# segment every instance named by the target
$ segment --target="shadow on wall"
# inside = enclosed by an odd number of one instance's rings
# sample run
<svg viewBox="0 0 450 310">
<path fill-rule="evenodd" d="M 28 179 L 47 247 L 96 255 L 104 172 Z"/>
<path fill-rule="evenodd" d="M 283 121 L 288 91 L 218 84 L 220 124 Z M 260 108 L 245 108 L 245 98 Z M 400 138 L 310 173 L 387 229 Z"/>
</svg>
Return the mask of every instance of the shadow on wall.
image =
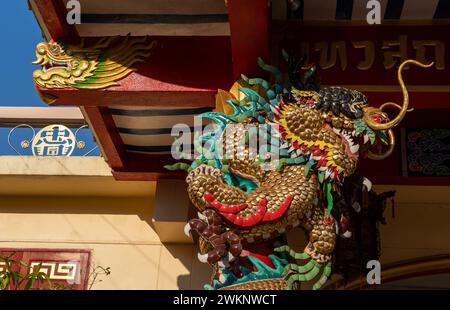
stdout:
<svg viewBox="0 0 450 310">
<path fill-rule="evenodd" d="M 200 262 L 197 258 L 198 248 L 196 244 L 165 244 L 162 250 L 167 250 L 167 255 L 169 255 L 176 259 L 174 264 L 174 260 L 168 260 L 164 261 L 164 252 L 161 257 L 160 268 L 161 273 L 158 282 L 158 287 L 163 289 L 166 288 L 172 288 L 176 285 L 178 289 L 185 290 L 203 290 L 204 285 L 210 282 L 211 274 L 211 266 Z M 169 266 L 165 266 L 166 263 Z"/>
</svg>

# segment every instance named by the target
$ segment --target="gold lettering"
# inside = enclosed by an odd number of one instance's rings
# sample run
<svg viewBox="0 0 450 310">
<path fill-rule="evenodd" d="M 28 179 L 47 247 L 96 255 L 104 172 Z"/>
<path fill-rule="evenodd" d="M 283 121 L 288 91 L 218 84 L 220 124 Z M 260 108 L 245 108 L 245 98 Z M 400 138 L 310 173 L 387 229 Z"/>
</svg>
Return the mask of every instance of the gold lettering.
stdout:
<svg viewBox="0 0 450 310">
<path fill-rule="evenodd" d="M 407 48 L 407 35 L 400 35 L 398 41 L 393 41 L 383 40 L 382 50 L 386 50 L 384 53 L 384 65 L 385 69 L 390 69 L 395 66 L 397 62 L 396 58 L 400 59 L 400 63 L 408 59 Z M 395 51 L 389 50 L 393 47 L 397 47 L 397 45 L 399 50 Z"/>
<path fill-rule="evenodd" d="M 374 62 L 375 58 L 375 46 L 373 42 L 369 41 L 352 41 L 353 47 L 358 49 L 363 48 L 364 50 L 364 60 L 362 60 L 356 67 L 360 70 L 369 70 L 372 66 Z"/>
<path fill-rule="evenodd" d="M 336 65 L 337 57 L 338 53 L 342 70 L 345 71 L 347 67 L 347 60 L 346 45 L 345 41 L 335 41 L 331 42 L 330 47 L 327 42 L 315 42 L 315 51 L 320 52 L 319 65 L 322 69 L 327 69 L 331 68 Z M 331 49 L 331 51 L 328 50 Z"/>
<path fill-rule="evenodd" d="M 413 46 L 416 51 L 416 60 L 426 64 L 430 62 L 426 58 L 426 47 L 434 47 L 434 59 L 435 65 L 437 70 L 445 70 L 445 45 L 442 41 L 436 40 L 413 40 Z"/>
</svg>

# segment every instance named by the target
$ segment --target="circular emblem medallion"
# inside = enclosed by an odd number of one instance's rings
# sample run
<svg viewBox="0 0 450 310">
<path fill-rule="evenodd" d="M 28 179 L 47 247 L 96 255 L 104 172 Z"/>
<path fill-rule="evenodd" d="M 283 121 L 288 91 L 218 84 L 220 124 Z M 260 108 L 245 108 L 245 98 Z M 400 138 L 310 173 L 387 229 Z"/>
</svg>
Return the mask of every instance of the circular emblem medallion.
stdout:
<svg viewBox="0 0 450 310">
<path fill-rule="evenodd" d="M 75 137 L 73 133 L 70 129 L 65 126 L 61 125 L 50 125 L 43 128 L 37 133 L 32 142 L 32 152 L 34 156 L 70 156 L 74 150 L 76 145 L 76 141 Z"/>
</svg>

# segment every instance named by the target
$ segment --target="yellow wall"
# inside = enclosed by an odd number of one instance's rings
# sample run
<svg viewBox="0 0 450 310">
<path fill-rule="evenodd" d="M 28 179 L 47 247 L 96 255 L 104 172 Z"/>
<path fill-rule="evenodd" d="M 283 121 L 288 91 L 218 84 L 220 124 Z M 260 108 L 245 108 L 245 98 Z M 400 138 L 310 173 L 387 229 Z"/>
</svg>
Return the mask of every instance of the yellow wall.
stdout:
<svg viewBox="0 0 450 310">
<path fill-rule="evenodd" d="M 0 248 L 47 248 L 92 249 L 92 264 L 111 268 L 111 276 L 96 284 L 93 289 L 199 289 L 210 280 L 210 268 L 197 260 L 197 247 L 188 243 L 161 243 L 153 220 L 156 187 L 154 182 L 118 182 L 113 179 L 101 158 L 80 160 L 73 166 L 68 159 L 40 159 L 38 172 L 31 167 L 37 163 L 27 158 L 22 165 L 12 165 L 0 164 Z M 450 226 L 447 221 L 450 216 L 450 191 L 445 187 L 375 186 L 378 192 L 397 189 L 395 218 L 391 217 L 390 203 L 385 214 L 388 224 L 380 226 L 382 241 L 382 264 L 410 258 L 450 252 Z M 302 230 L 294 230 L 288 236 L 295 248 L 301 249 L 305 242 Z M 179 224 L 166 227 L 173 227 L 172 235 L 183 234 L 181 227 L 184 222 L 178 215 Z M 168 209 L 178 212 L 185 207 L 178 205 L 166 205 Z M 42 165 L 47 167 L 43 173 Z"/>
<path fill-rule="evenodd" d="M 397 191 L 395 211 L 395 216 L 393 219 L 391 204 L 389 203 L 385 214 L 387 225 L 380 225 L 382 248 L 382 263 L 389 263 L 411 258 L 450 253 L 450 226 L 449 222 L 450 214 L 450 187 L 424 186 L 376 186 L 375 189 L 380 192 L 392 189 Z"/>
<path fill-rule="evenodd" d="M 96 285 L 95 289 L 154 289 L 199 288 L 209 277 L 207 270 L 197 261 L 194 247 L 190 244 L 163 245 L 152 226 L 153 193 L 140 197 L 119 196 L 116 192 L 116 197 L 56 196 L 2 196 L 0 206 L 0 248 L 50 248 L 93 249 L 92 264 L 111 267 L 112 275 Z M 69 179 L 64 181 L 74 186 L 77 185 Z M 154 188 L 153 184 L 146 183 L 149 188 Z"/>
<path fill-rule="evenodd" d="M 93 289 L 199 289 L 209 280 L 209 270 L 197 260 L 193 244 L 173 244 L 163 245 L 153 226 L 152 219 L 154 208 L 155 182 L 119 182 L 114 180 L 102 158 L 77 158 L 74 165 L 71 158 L 14 158 L 7 164 L 8 157 L 0 157 L 0 248 L 25 248 L 92 249 L 92 264 L 111 268 L 111 275 L 95 285 Z"/>
<path fill-rule="evenodd" d="M 395 205 L 395 217 L 392 216 L 392 204 L 390 200 L 387 203 L 387 207 L 384 214 L 387 222 L 386 226 L 380 224 L 381 248 L 381 263 L 384 265 L 409 259 L 442 254 L 450 254 L 450 187 L 440 186 L 410 186 L 378 185 L 373 187 L 376 192 L 381 193 L 385 191 L 396 190 Z M 302 249 L 306 243 L 303 232 L 298 228 L 288 234 L 288 238 L 292 245 L 297 250 Z"/>
</svg>

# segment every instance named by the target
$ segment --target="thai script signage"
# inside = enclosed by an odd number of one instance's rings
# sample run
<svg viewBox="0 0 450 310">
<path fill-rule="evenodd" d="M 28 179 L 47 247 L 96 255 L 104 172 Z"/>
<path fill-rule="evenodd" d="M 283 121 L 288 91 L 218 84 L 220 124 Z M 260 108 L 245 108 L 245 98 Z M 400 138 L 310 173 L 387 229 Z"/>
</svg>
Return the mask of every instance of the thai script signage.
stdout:
<svg viewBox="0 0 450 310">
<path fill-rule="evenodd" d="M 396 75 L 386 71 L 395 70 L 400 63 L 407 59 L 415 59 L 424 63 L 434 62 L 434 68 L 424 72 L 411 67 L 408 77 L 408 85 L 432 86 L 449 84 L 448 74 L 448 68 L 450 64 L 450 30 L 448 26 L 442 25 L 425 25 L 421 26 L 403 25 L 386 25 L 381 26 L 367 25 L 354 26 L 337 24 L 333 26 L 311 25 L 302 25 L 297 22 L 282 21 L 284 22 L 276 22 L 273 28 L 273 57 L 278 57 L 278 62 L 282 67 L 281 50 L 285 49 L 289 54 L 304 55 L 306 59 L 305 67 L 316 65 L 323 84 L 350 85 L 397 85 Z"/>
</svg>

